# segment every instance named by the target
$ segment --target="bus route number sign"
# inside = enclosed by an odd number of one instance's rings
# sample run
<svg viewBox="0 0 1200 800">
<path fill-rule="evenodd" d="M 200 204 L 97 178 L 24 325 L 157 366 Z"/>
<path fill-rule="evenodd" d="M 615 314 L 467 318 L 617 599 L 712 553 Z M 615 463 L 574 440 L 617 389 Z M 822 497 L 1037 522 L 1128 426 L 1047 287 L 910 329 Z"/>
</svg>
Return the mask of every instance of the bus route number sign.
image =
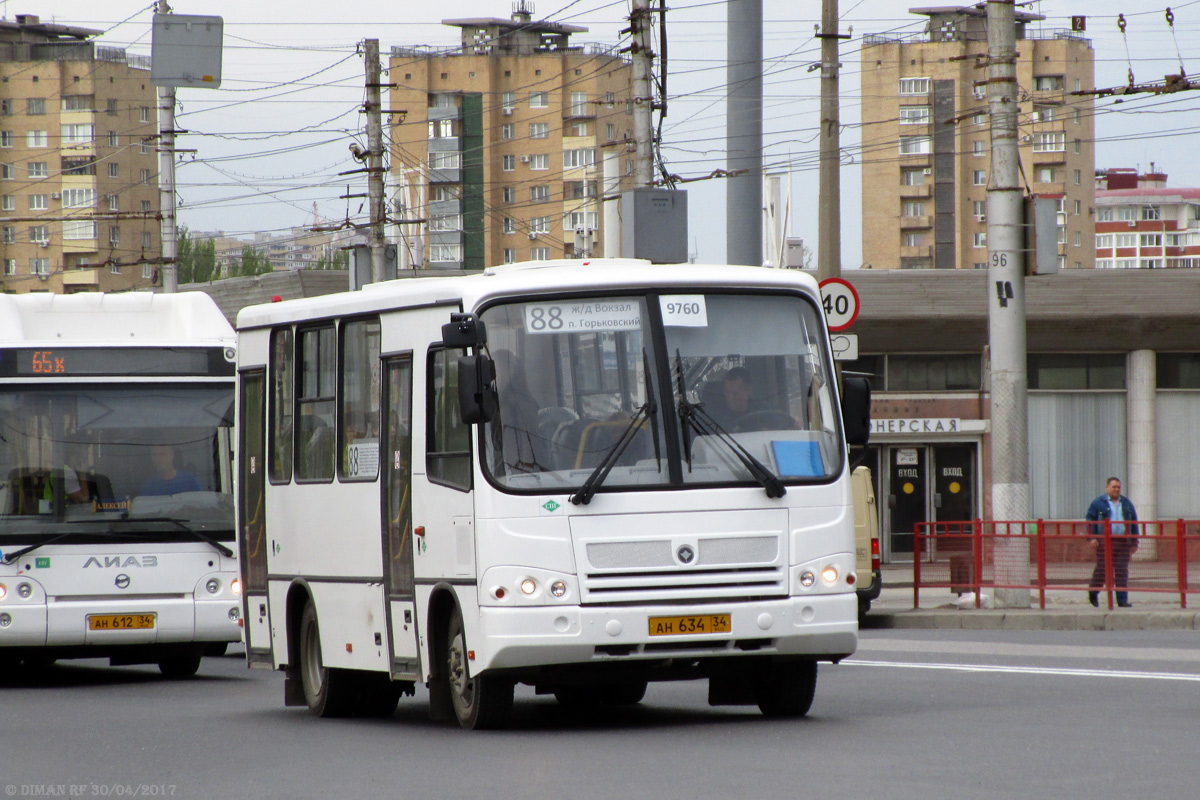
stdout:
<svg viewBox="0 0 1200 800">
<path fill-rule="evenodd" d="M 857 318 L 860 306 L 859 298 L 855 289 L 848 281 L 840 278 L 830 278 L 820 282 L 822 302 L 830 332 L 838 332 L 850 327 Z"/>
</svg>

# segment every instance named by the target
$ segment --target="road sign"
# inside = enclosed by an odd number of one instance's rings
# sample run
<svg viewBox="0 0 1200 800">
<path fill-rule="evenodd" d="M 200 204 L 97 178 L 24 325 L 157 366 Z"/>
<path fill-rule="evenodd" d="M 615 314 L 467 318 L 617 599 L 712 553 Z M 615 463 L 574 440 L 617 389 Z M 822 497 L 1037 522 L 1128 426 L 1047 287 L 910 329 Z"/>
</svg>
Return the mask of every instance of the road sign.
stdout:
<svg viewBox="0 0 1200 800">
<path fill-rule="evenodd" d="M 828 278 L 820 283 L 822 302 L 825 312 L 830 332 L 839 332 L 851 326 L 857 318 L 859 311 L 859 300 L 856 290 L 849 282 L 841 278 Z"/>
<path fill-rule="evenodd" d="M 831 335 L 831 343 L 835 361 L 853 361 L 858 359 L 858 338 L 857 334 L 851 333 L 835 333 Z"/>
</svg>

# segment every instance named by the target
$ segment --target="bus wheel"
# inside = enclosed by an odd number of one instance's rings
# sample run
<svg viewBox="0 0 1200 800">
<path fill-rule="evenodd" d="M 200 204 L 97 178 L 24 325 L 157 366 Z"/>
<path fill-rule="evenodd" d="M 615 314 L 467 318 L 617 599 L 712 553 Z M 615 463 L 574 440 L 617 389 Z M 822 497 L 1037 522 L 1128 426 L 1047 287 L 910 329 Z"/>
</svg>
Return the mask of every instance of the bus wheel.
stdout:
<svg viewBox="0 0 1200 800">
<path fill-rule="evenodd" d="M 163 659 L 158 662 L 159 669 L 164 676 L 172 678 L 182 678 L 194 676 L 198 671 L 201 661 L 201 655 L 192 656 L 177 656 Z"/>
<path fill-rule="evenodd" d="M 445 670 L 449 682 L 452 705 L 460 725 L 467 729 L 489 729 L 502 727 L 506 722 L 513 704 L 514 682 L 493 676 L 468 676 L 467 650 L 460 611 L 456 608 L 451 616 L 448 627 Z"/>
<path fill-rule="evenodd" d="M 640 703 L 644 697 L 648 687 L 648 681 L 642 680 L 615 684 L 605 687 L 603 694 L 605 702 L 614 705 L 634 705 Z"/>
<path fill-rule="evenodd" d="M 311 714 L 320 717 L 335 717 L 348 716 L 353 710 L 356 694 L 353 682 L 344 671 L 324 667 L 322 659 L 317 618 L 315 607 L 310 600 L 306 605 L 301 617 L 299 633 L 299 670 L 305 698 Z"/>
<path fill-rule="evenodd" d="M 808 713 L 814 698 L 817 678 L 817 663 L 813 661 L 771 661 L 759 676 L 755 688 L 755 699 L 762 713 L 770 717 L 801 717 Z"/>
</svg>

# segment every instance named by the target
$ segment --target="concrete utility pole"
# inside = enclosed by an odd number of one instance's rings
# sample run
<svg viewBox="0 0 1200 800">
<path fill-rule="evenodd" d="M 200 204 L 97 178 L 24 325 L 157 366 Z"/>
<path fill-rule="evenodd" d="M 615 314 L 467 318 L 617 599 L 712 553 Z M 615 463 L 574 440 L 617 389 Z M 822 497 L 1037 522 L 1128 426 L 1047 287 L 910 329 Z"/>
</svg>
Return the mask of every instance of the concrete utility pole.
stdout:
<svg viewBox="0 0 1200 800">
<path fill-rule="evenodd" d="M 1027 354 L 1023 217 L 1023 197 L 1019 175 L 1016 51 L 1014 0 L 987 0 L 988 55 L 988 99 L 991 122 L 991 165 L 987 199 L 988 285 L 989 322 L 992 520 L 1029 520 L 1031 509 L 1028 470 Z M 1022 538 L 1000 538 L 995 545 L 996 583 L 1029 586 L 1028 541 Z M 994 598 L 997 607 L 1029 607 L 1030 591 L 1026 589 L 996 589 Z"/>
<path fill-rule="evenodd" d="M 381 91 L 381 66 L 378 39 L 365 39 L 364 46 L 367 99 L 363 107 L 367 117 L 368 154 L 367 159 L 369 214 L 368 244 L 370 253 L 372 282 L 380 282 L 386 279 L 384 240 L 385 212 Z"/>
<path fill-rule="evenodd" d="M 820 157 L 819 161 L 818 246 L 818 281 L 841 276 L 840 219 L 840 169 L 839 40 L 850 36 L 838 34 L 838 0 L 823 0 L 821 30 L 816 35 L 821 41 L 821 113 L 819 143 Z"/>
<path fill-rule="evenodd" d="M 164 293 L 175 293 L 178 287 L 176 197 L 175 186 L 175 114 L 176 90 L 174 86 L 159 86 L 157 90 L 159 137 L 158 147 L 160 167 L 159 180 L 161 223 L 162 284 Z M 171 14 L 167 0 L 158 0 L 156 9 L 159 14 Z"/>
<path fill-rule="evenodd" d="M 654 94 L 652 86 L 652 63 L 654 55 L 651 49 L 649 0 L 632 0 L 630 18 L 632 67 L 634 134 L 636 148 L 635 157 L 635 184 L 639 189 L 653 186 L 654 175 L 652 142 L 654 135 L 652 117 Z"/>
<path fill-rule="evenodd" d="M 762 0 L 729 0 L 727 8 L 727 164 L 729 172 L 737 174 L 727 179 L 727 257 L 729 264 L 761 265 L 763 261 L 762 245 L 763 173 L 762 139 L 763 91 L 762 67 L 763 51 L 763 21 Z"/>
</svg>

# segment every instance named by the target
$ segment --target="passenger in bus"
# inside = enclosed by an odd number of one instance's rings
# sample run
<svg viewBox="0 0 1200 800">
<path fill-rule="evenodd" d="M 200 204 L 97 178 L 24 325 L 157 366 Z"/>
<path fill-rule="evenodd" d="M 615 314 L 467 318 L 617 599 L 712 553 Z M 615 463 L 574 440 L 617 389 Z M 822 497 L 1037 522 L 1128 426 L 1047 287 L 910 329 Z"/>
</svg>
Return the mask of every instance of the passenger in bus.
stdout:
<svg viewBox="0 0 1200 800">
<path fill-rule="evenodd" d="M 157 496 L 172 495 L 185 492 L 203 491 L 203 487 L 195 474 L 185 470 L 178 469 L 175 464 L 176 450 L 172 445 L 160 444 L 151 447 L 151 461 L 155 476 L 144 483 L 140 491 L 140 495 Z"/>
<path fill-rule="evenodd" d="M 739 420 L 749 414 L 762 410 L 762 406 L 754 396 L 753 384 L 749 371 L 744 367 L 733 367 L 725 372 L 721 381 L 721 391 L 718 396 L 707 398 L 704 409 L 725 431 L 733 430 Z M 706 395 L 716 393 L 709 391 Z"/>
<path fill-rule="evenodd" d="M 493 468 L 498 475 L 514 472 L 523 473 L 544 471 L 550 469 L 547 444 L 538 430 L 538 413 L 541 408 L 529 389 L 523 363 L 515 354 L 508 350 L 500 350 L 492 355 L 499 405 L 498 412 L 489 424 L 489 438 Z"/>
</svg>

